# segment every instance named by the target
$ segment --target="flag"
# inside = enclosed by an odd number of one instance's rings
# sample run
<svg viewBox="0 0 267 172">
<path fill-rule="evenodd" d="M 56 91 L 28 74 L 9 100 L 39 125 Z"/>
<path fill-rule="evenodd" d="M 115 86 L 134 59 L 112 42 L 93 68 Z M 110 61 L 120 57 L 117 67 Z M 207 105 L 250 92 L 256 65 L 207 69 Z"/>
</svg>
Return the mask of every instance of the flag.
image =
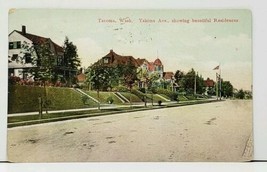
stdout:
<svg viewBox="0 0 267 172">
<path fill-rule="evenodd" d="M 220 65 L 216 66 L 213 70 L 218 70 L 220 66 L 218 66 Z"/>
</svg>

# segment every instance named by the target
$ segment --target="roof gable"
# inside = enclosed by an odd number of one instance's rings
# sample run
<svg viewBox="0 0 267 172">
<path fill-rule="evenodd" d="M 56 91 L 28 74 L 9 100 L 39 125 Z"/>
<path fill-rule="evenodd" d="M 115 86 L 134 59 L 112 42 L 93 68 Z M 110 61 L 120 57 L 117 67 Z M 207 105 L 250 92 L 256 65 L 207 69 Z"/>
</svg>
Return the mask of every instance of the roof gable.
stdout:
<svg viewBox="0 0 267 172">
<path fill-rule="evenodd" d="M 55 43 L 49 38 L 44 37 L 32 34 L 27 33 L 23 34 L 23 32 L 15 30 L 8 35 L 11 35 L 14 31 L 16 32 L 28 39 L 34 43 L 32 44 L 39 45 L 50 42 L 52 43 L 54 47 L 56 52 L 59 53 L 57 52 L 62 52 L 64 51 L 62 47 Z"/>
</svg>

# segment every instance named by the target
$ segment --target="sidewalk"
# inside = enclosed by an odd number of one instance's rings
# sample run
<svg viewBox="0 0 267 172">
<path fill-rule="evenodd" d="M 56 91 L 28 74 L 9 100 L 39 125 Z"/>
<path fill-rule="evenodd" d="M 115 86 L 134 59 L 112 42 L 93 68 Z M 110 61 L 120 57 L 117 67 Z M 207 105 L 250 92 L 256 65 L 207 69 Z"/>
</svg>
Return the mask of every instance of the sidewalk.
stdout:
<svg viewBox="0 0 267 172">
<path fill-rule="evenodd" d="M 114 109 L 126 107 L 143 107 L 145 106 L 144 102 L 140 103 L 133 103 L 132 105 L 128 104 L 122 105 L 106 104 L 102 104 L 100 105 L 100 109 Z M 49 114 L 58 113 L 70 112 L 87 111 L 92 110 L 96 110 L 99 108 L 97 107 L 92 107 L 90 108 L 74 109 L 58 110 L 48 111 Z M 8 117 L 22 116 L 33 115 L 38 115 L 39 112 L 37 110 L 36 112 L 32 112 L 18 113 L 8 114 Z M 174 104 L 178 102 L 171 101 L 173 102 L 163 102 L 162 105 Z M 147 103 L 147 106 L 152 106 L 152 103 Z M 157 105 L 157 103 L 153 103 L 153 105 Z M 45 113 L 45 111 L 42 112 Z"/>
</svg>

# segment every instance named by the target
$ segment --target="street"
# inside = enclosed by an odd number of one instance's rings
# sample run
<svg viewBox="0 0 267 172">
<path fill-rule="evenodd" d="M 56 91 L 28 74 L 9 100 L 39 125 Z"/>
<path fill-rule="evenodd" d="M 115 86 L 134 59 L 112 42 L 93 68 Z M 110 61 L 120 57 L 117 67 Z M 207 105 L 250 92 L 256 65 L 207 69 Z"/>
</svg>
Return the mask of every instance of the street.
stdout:
<svg viewBox="0 0 267 172">
<path fill-rule="evenodd" d="M 163 161 L 244 161 L 252 159 L 252 141 L 252 100 L 227 100 L 225 101 L 212 103 L 160 109 L 127 113 L 123 113 L 115 115 L 101 116 L 29 126 L 19 127 L 8 129 L 8 160 L 12 162 L 76 162 L 131 161 L 150 161 L 154 162 Z"/>
</svg>

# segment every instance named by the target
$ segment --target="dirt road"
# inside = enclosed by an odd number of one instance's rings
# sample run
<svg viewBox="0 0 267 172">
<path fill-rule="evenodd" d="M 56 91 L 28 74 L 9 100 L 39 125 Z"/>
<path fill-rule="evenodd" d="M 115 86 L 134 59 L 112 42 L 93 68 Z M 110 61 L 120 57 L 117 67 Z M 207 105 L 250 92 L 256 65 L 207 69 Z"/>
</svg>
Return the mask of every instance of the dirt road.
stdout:
<svg viewBox="0 0 267 172">
<path fill-rule="evenodd" d="M 212 103 L 179 107 L 139 112 L 126 113 L 115 115 L 96 117 L 31 126 L 12 128 L 8 130 L 8 160 L 15 162 L 57 162 L 66 161 L 70 162 L 97 161 L 237 161 L 250 160 L 252 153 L 252 141 L 251 137 L 252 129 L 252 101 L 244 100 L 227 100 L 227 101 Z"/>
</svg>

